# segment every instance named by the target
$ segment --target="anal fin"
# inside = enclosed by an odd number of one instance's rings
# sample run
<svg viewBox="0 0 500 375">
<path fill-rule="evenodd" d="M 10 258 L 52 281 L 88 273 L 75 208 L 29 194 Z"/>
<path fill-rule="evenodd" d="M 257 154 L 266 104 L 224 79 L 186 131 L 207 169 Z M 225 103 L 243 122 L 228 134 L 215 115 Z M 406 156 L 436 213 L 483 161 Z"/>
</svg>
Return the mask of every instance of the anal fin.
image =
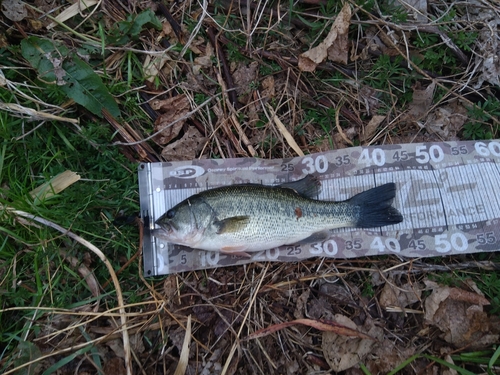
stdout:
<svg viewBox="0 0 500 375">
<path fill-rule="evenodd" d="M 314 233 L 312 235 L 296 243 L 301 245 L 304 244 L 308 244 L 316 242 L 322 242 L 326 240 L 330 237 L 330 233 L 327 231 L 322 231 Z"/>
</svg>

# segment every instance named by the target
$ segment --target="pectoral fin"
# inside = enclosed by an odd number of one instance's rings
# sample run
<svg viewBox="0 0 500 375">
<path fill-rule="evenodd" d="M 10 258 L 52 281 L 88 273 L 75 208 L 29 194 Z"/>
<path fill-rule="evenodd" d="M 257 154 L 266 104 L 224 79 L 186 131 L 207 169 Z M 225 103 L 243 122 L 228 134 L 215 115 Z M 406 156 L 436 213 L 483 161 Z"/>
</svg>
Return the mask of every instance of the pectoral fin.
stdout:
<svg viewBox="0 0 500 375">
<path fill-rule="evenodd" d="M 236 216 L 213 222 L 217 230 L 217 234 L 229 233 L 233 233 L 241 230 L 249 223 L 250 217 L 248 216 Z"/>
</svg>

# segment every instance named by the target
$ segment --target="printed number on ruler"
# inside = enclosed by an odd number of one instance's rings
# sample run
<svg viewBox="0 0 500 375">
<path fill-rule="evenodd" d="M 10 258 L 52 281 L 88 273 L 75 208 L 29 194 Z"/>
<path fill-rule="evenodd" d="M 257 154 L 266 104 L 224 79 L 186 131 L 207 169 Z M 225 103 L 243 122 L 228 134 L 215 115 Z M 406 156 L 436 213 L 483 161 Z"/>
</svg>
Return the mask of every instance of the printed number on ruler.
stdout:
<svg viewBox="0 0 500 375">
<path fill-rule="evenodd" d="M 444 253 L 448 252 L 452 249 L 456 251 L 465 251 L 468 247 L 468 243 L 467 239 L 464 234 L 459 232 L 451 234 L 448 240 L 448 233 L 439 234 L 434 236 L 435 242 L 435 250 L 440 253 Z"/>
<path fill-rule="evenodd" d="M 477 153 L 482 156 L 487 157 L 491 155 L 498 157 L 500 156 L 500 143 L 495 141 L 491 141 L 487 146 L 484 142 L 476 142 L 474 146 Z"/>
<path fill-rule="evenodd" d="M 358 163 L 362 164 L 366 164 L 367 168 L 368 167 L 374 164 L 375 165 L 380 167 L 384 165 L 386 161 L 385 156 L 385 152 L 380 148 L 376 148 L 372 150 L 370 149 L 364 148 L 366 149 L 363 149 L 359 158 Z"/>
<path fill-rule="evenodd" d="M 306 174 L 311 174 L 316 172 L 321 173 L 325 173 L 328 169 L 328 163 L 327 158 L 323 155 L 319 155 L 314 158 L 310 156 L 308 156 L 303 159 L 302 160 L 302 164 L 306 167 L 302 169 L 302 172 Z"/>
<path fill-rule="evenodd" d="M 489 244 L 493 244 L 497 242 L 496 238 L 494 234 L 494 232 L 485 232 L 487 233 L 478 234 L 476 235 L 476 239 L 478 243 L 478 244 L 482 245 Z"/>
<path fill-rule="evenodd" d="M 374 249 L 379 251 L 377 252 L 384 252 L 386 249 L 392 252 L 400 253 L 401 249 L 399 242 L 396 238 L 387 238 L 383 240 L 379 237 L 375 237 L 371 244 L 370 245 L 370 249 Z"/>
<path fill-rule="evenodd" d="M 200 251 L 199 253 L 202 268 L 203 267 L 211 266 L 215 266 L 219 263 L 220 256 L 219 252 Z"/>
<path fill-rule="evenodd" d="M 333 256 L 337 254 L 338 252 L 338 248 L 337 243 L 333 240 L 331 239 L 323 242 L 315 243 L 311 246 L 310 252 L 312 255 L 316 255 L 325 254 L 328 256 Z"/>
<path fill-rule="evenodd" d="M 424 164 L 430 161 L 438 163 L 444 160 L 444 153 L 442 149 L 439 145 L 432 145 L 429 147 L 426 145 L 416 146 L 416 159 L 418 163 Z"/>
<path fill-rule="evenodd" d="M 273 248 L 266 250 L 257 252 L 252 258 L 253 261 L 258 261 L 277 260 L 279 257 L 280 253 L 279 248 Z"/>
</svg>

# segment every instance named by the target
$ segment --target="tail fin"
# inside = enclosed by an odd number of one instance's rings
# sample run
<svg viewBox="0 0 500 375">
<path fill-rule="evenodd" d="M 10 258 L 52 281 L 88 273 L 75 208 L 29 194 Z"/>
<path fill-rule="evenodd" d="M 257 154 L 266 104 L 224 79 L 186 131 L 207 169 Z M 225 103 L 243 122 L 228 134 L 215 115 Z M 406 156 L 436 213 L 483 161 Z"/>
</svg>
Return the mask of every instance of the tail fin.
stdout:
<svg viewBox="0 0 500 375">
<path fill-rule="evenodd" d="M 371 228 L 400 223 L 404 220 L 400 212 L 395 208 L 391 206 L 396 192 L 396 185 L 393 183 L 388 183 L 381 186 L 370 189 L 354 196 L 349 201 L 349 203 L 360 207 L 359 218 L 355 226 L 361 228 Z"/>
</svg>

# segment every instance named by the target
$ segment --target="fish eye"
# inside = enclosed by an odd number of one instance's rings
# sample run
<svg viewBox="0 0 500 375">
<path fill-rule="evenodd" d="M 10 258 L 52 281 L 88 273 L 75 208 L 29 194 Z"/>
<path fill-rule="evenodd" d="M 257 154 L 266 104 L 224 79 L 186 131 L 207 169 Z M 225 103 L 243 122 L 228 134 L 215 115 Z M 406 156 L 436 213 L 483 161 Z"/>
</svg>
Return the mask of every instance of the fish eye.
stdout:
<svg viewBox="0 0 500 375">
<path fill-rule="evenodd" d="M 167 211 L 166 216 L 168 219 L 172 219 L 175 215 L 175 212 L 172 208 L 171 210 Z"/>
</svg>

